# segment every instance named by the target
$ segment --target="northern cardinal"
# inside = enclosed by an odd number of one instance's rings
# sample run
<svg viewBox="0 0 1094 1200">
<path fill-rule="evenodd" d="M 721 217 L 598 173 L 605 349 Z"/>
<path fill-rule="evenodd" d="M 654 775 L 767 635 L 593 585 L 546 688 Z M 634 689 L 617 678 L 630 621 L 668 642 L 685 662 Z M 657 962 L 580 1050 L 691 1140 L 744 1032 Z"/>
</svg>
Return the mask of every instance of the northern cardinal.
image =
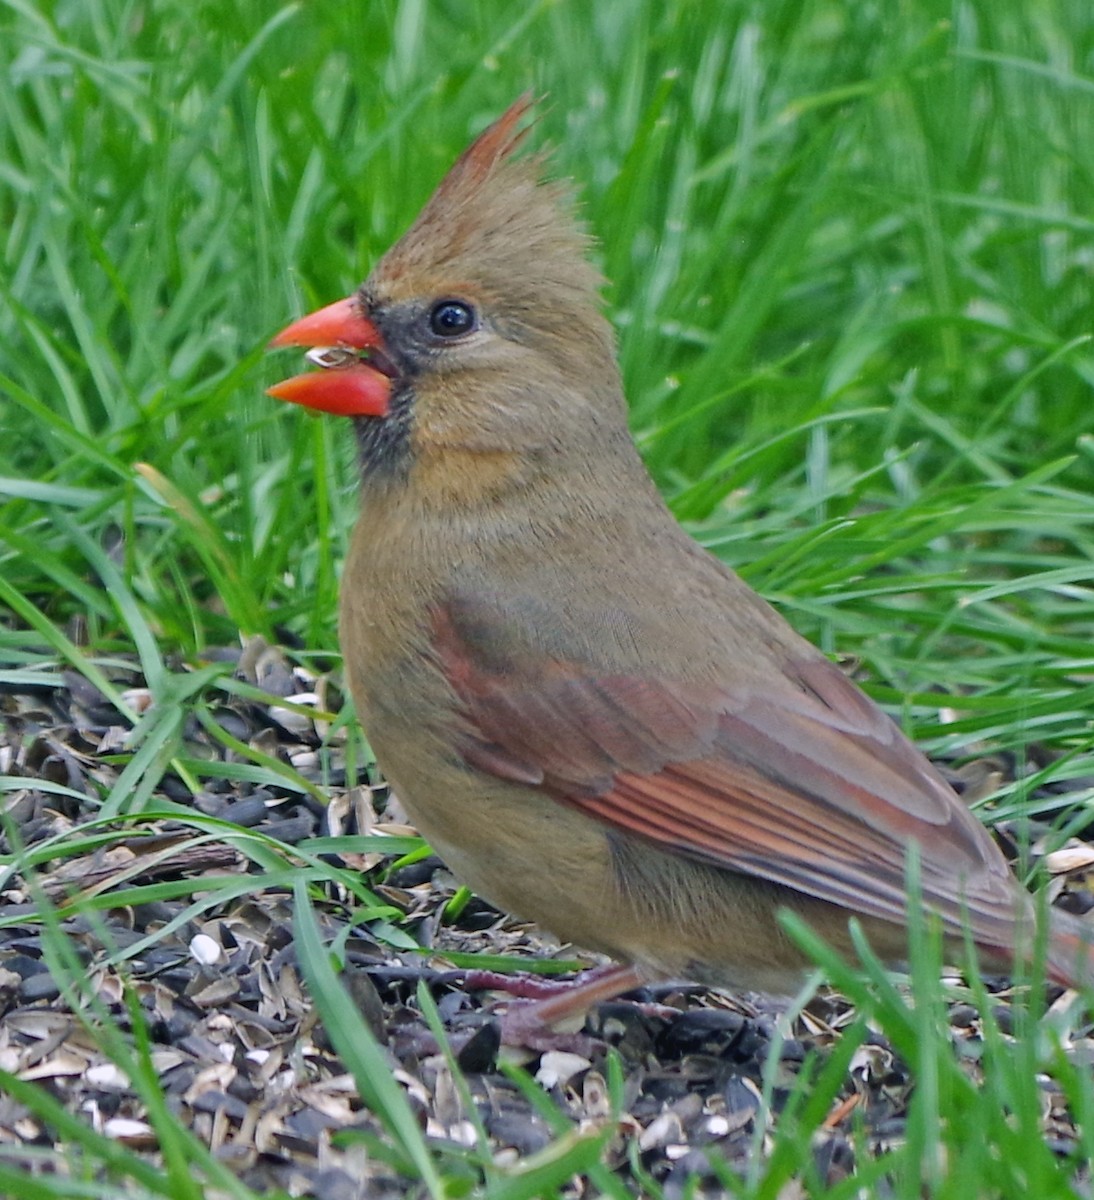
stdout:
<svg viewBox="0 0 1094 1200">
<path fill-rule="evenodd" d="M 857 916 L 879 956 L 895 965 L 907 957 L 905 866 L 910 843 L 919 847 L 923 902 L 957 946 L 966 922 L 986 964 L 1005 967 L 1030 940 L 1033 908 L 987 832 L 927 760 L 878 707 L 731 571 L 696 544 L 671 515 L 648 475 L 629 434 L 612 330 L 599 310 L 599 280 L 564 186 L 542 182 L 543 156 L 514 157 L 531 100 L 523 96 L 461 155 L 413 225 L 354 294 L 289 325 L 272 345 L 308 347 L 320 368 L 274 386 L 271 395 L 354 418 L 362 469 L 361 514 L 342 582 L 341 637 L 355 704 L 379 764 L 419 828 L 459 877 L 494 903 L 626 964 L 601 982 L 601 997 L 652 976 L 785 993 L 808 965 L 776 919 L 780 908 L 793 910 L 844 953 L 851 949 L 847 920 Z M 1064 985 L 1092 979 L 1090 949 L 1079 920 L 1055 913 L 1048 948 L 1049 974 Z"/>
</svg>

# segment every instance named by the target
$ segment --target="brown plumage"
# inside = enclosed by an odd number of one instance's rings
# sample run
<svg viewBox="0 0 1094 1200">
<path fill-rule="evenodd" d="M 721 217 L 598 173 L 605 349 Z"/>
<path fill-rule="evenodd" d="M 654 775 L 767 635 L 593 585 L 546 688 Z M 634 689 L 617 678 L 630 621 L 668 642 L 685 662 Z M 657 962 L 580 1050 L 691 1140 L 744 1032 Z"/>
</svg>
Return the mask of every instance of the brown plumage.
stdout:
<svg viewBox="0 0 1094 1200">
<path fill-rule="evenodd" d="M 748 587 L 684 533 L 657 494 L 628 432 L 611 328 L 599 312 L 598 283 L 563 186 L 540 182 L 541 160 L 513 155 L 530 102 L 524 97 L 464 152 L 410 230 L 383 258 L 358 293 L 288 327 L 275 345 L 329 346 L 328 367 L 271 388 L 272 394 L 355 417 L 362 458 L 361 512 L 342 586 L 342 645 L 358 712 L 383 770 L 418 825 L 459 877 L 496 903 L 583 945 L 635 965 L 641 973 L 784 991 L 805 964 L 776 921 L 779 908 L 793 909 L 846 952 L 848 917 L 858 916 L 881 957 L 898 963 L 906 954 L 904 862 L 910 842 L 919 846 L 924 902 L 956 944 L 966 919 L 987 962 L 1000 966 L 1029 938 L 1033 907 L 984 829 L 890 719 Z M 1052 977 L 1064 983 L 1090 974 L 1080 923 L 1056 916 L 1049 954 Z"/>
</svg>

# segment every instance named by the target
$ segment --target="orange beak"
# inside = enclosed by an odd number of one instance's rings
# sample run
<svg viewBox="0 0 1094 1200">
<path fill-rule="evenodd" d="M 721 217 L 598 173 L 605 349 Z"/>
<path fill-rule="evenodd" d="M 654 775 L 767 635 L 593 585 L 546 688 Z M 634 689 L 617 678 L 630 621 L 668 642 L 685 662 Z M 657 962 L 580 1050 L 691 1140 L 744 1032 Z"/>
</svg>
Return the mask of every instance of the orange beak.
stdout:
<svg viewBox="0 0 1094 1200">
<path fill-rule="evenodd" d="M 373 323 L 359 313 L 356 297 L 348 297 L 307 315 L 283 329 L 270 343 L 271 349 L 292 346 L 310 348 L 309 358 L 322 369 L 286 379 L 267 389 L 269 395 L 337 415 L 382 417 L 388 413 L 393 371 L 384 353 L 382 337 Z"/>
</svg>

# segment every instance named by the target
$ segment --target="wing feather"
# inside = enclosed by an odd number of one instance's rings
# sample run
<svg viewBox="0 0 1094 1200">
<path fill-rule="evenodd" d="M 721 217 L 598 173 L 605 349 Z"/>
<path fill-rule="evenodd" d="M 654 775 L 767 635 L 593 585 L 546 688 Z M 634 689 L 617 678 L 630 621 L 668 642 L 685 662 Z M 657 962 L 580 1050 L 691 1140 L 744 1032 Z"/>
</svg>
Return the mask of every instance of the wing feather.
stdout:
<svg viewBox="0 0 1094 1200">
<path fill-rule="evenodd" d="M 468 764 L 505 779 L 544 788 L 555 798 L 612 827 L 681 855 L 782 884 L 865 915 L 900 922 L 905 918 L 905 864 L 909 842 L 920 846 L 924 900 L 955 935 L 968 917 L 979 941 L 1004 945 L 1013 927 L 1017 891 L 1004 861 L 980 823 L 895 724 L 827 660 L 804 655 L 767 679 L 726 679 L 717 686 L 591 671 L 577 663 L 535 653 L 502 667 L 482 646 L 513 645 L 513 630 L 490 628 L 505 619 L 495 607 L 461 594 L 457 603 L 435 613 L 434 645 L 439 663 L 461 704 L 460 750 Z"/>
</svg>

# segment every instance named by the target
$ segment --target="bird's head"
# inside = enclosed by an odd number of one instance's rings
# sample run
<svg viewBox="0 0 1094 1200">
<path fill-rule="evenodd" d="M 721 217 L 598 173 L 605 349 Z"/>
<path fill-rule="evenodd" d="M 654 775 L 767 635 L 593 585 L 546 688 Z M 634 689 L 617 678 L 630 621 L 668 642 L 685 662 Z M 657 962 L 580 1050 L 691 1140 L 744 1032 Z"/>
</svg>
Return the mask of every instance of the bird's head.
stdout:
<svg viewBox="0 0 1094 1200">
<path fill-rule="evenodd" d="M 356 418 L 366 469 L 375 476 L 405 476 L 409 465 L 431 454 L 540 457 L 563 451 L 568 443 L 625 428 L 612 333 L 599 308 L 600 275 L 588 260 L 589 239 L 576 221 L 566 186 L 542 180 L 543 156 L 515 157 L 533 101 L 524 95 L 478 137 L 458 159 L 407 233 L 386 253 L 356 293 L 295 322 L 276 336 L 273 347 L 304 346 L 318 369 L 273 386 L 270 395 Z"/>
</svg>

